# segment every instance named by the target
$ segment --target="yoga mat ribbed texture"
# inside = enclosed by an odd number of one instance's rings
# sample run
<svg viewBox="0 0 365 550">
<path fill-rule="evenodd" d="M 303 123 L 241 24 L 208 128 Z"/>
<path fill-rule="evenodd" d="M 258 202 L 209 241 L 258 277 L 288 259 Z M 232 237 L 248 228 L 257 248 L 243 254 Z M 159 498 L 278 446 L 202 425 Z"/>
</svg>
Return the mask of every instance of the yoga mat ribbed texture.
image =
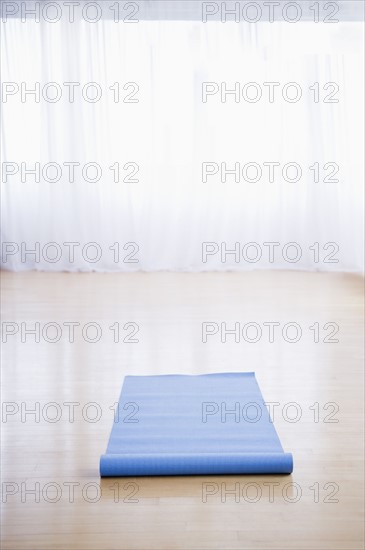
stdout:
<svg viewBox="0 0 365 550">
<path fill-rule="evenodd" d="M 192 375 L 127 376 L 124 382 L 115 419 L 106 453 L 100 458 L 100 476 L 180 475 L 211 474 L 287 474 L 293 471 L 293 459 L 291 454 L 284 452 L 253 373 L 223 373 L 222 374 Z"/>
</svg>

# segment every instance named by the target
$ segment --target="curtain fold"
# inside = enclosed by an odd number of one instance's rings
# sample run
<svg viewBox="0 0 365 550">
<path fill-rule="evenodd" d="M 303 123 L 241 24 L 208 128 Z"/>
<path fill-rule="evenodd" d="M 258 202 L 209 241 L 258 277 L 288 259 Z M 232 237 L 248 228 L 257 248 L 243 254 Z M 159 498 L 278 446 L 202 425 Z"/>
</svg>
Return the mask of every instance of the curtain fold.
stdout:
<svg viewBox="0 0 365 550">
<path fill-rule="evenodd" d="M 2 46 L 3 115 L 2 120 L 2 212 L 3 268 L 15 270 L 37 269 L 81 271 L 294 269 L 356 271 L 363 270 L 363 110 L 362 103 L 363 83 L 358 73 L 362 64 L 362 30 L 357 22 L 332 25 L 303 23 L 203 24 L 198 21 L 142 21 L 137 24 L 120 26 L 107 19 L 92 25 L 80 19 L 71 24 L 63 21 L 53 25 L 9 19 L 3 27 Z M 303 95 L 296 103 L 282 99 L 286 84 L 295 82 L 297 87 L 287 87 L 288 94 L 300 89 Z M 29 93 L 22 102 L 22 82 L 29 89 L 40 86 L 39 103 Z M 4 98 L 4 87 L 9 82 L 20 89 Z M 40 163 L 40 182 L 25 170 L 33 168 Z M 233 90 L 238 85 L 239 97 L 230 93 L 222 103 L 222 89 Z M 205 82 L 218 91 L 202 99 Z M 276 83 L 274 101 L 270 103 L 268 83 Z M 274 181 L 270 181 L 268 163 L 275 163 Z M 263 96 L 255 102 L 249 100 L 260 89 Z M 295 182 L 296 165 L 301 168 L 301 178 Z M 328 97 L 338 98 L 338 103 L 323 102 Z M 58 101 L 52 101 L 60 89 L 62 94 Z M 238 177 L 231 171 L 239 165 Z M 301 258 L 292 262 L 299 250 Z M 75 100 L 70 101 L 71 85 Z"/>
</svg>

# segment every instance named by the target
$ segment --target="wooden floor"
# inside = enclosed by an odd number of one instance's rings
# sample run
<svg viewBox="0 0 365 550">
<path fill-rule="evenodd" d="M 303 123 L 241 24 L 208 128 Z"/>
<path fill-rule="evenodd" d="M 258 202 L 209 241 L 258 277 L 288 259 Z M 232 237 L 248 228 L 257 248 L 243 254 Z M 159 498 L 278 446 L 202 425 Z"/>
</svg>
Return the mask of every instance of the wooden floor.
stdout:
<svg viewBox="0 0 365 550">
<path fill-rule="evenodd" d="M 353 275 L 289 272 L 214 273 L 208 274 L 58 274 L 34 273 L 2 273 L 3 333 L 15 331 L 3 345 L 3 396 L 2 519 L 3 549 L 128 549 L 132 550 L 163 549 L 362 549 L 364 545 L 363 528 L 363 335 L 363 278 Z M 290 476 L 210 476 L 99 479 L 98 458 L 105 450 L 113 420 L 113 404 L 117 401 L 125 374 L 203 373 L 224 371 L 254 371 L 267 402 L 276 402 L 274 422 L 284 448 L 294 454 L 294 473 Z M 202 343 L 202 326 L 206 322 L 227 324 L 227 328 L 255 321 L 263 331 L 259 342 L 248 342 L 253 333 L 237 342 L 230 335 L 223 344 L 220 331 Z M 301 326 L 302 336 L 297 343 L 284 340 L 283 325 L 294 322 Z M 266 322 L 280 322 L 273 342 L 269 342 Z M 40 322 L 40 343 L 35 342 L 35 336 L 25 331 Z M 69 342 L 68 325 L 76 321 L 74 343 Z M 46 341 L 55 338 L 57 326 L 45 324 L 57 322 L 62 331 L 58 342 Z M 119 343 L 114 341 L 116 323 L 120 323 Z M 96 329 L 103 331 L 97 343 L 83 340 L 97 337 Z M 295 338 L 289 326 L 284 329 L 287 340 Z M 72 406 L 64 403 L 74 403 L 74 422 L 70 422 Z"/>
</svg>

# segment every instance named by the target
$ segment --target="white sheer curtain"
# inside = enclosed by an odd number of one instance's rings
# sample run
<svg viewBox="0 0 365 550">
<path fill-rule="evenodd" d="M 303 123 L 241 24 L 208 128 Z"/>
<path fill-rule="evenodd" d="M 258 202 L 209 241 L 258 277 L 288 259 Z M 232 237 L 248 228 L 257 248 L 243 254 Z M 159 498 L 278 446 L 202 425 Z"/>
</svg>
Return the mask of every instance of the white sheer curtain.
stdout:
<svg viewBox="0 0 365 550">
<path fill-rule="evenodd" d="M 30 94 L 22 103 L 20 91 L 3 99 L 2 158 L 7 170 L 19 170 L 2 182 L 2 218 L 3 268 L 17 270 L 31 269 L 84 271 L 155 270 L 299 269 L 357 271 L 363 267 L 362 80 L 362 37 L 359 23 L 317 24 L 312 23 L 204 24 L 198 21 L 146 21 L 124 26 L 105 19 L 93 25 L 79 19 L 72 24 L 61 21 L 53 25 L 12 19 L 2 26 L 2 83 L 26 83 L 28 90 L 40 82 L 41 98 L 38 104 Z M 227 89 L 250 81 L 260 84 L 264 96 L 254 104 L 241 99 L 237 104 L 231 94 L 223 104 L 218 93 L 202 101 L 202 82 L 227 83 Z M 219 173 L 202 182 L 202 164 L 209 162 L 213 166 L 258 163 L 264 170 L 259 182 L 236 181 L 231 174 L 222 183 Z M 38 161 L 41 169 L 48 163 L 56 163 L 63 169 L 59 181 L 50 182 L 41 177 L 37 184 L 29 173 L 23 182 L 21 164 L 30 170 Z M 257 243 L 246 255 L 255 258 L 259 246 L 263 255 L 255 262 L 231 254 L 222 262 L 222 248 L 237 249 L 242 250 L 247 243 Z M 297 183 L 284 181 L 280 169 L 290 161 L 299 164 L 304 173 Z M 297 82 L 304 94 L 296 104 L 282 100 L 283 84 Z M 95 104 L 82 98 L 81 89 L 89 82 L 98 83 L 103 95 Z M 57 82 L 63 92 L 60 100 L 52 104 L 41 96 L 46 83 Z M 88 163 L 97 163 L 103 173 L 99 181 L 91 182 L 82 177 L 81 168 Z M 294 241 L 301 249 L 301 258 L 295 263 L 282 256 L 283 247 Z M 338 182 L 324 182 L 324 164 L 333 162 L 339 165 Z M 338 83 L 337 103 L 323 103 L 322 99 L 333 89 L 322 90 L 326 82 Z M 263 163 L 280 162 L 274 182 L 269 182 Z M 115 102 L 115 92 L 109 88 L 119 81 L 121 99 L 128 95 L 138 103 Z M 278 82 L 274 102 L 270 104 L 264 82 Z M 78 82 L 73 103 L 69 101 L 67 82 Z M 316 104 L 311 86 L 317 81 L 321 100 Z M 108 167 L 120 164 L 120 182 L 114 182 L 115 172 Z M 273 262 L 265 243 L 277 243 Z M 74 182 L 70 181 L 69 162 L 76 162 Z M 314 181 L 314 163 L 321 167 L 319 183 Z M 325 263 L 322 258 L 333 253 L 336 263 Z M 53 97 L 56 88 L 46 88 L 47 97 Z M 203 262 L 202 249 L 212 251 Z M 90 180 L 96 175 L 91 167 L 87 174 Z M 48 180 L 57 174 L 50 166 Z M 91 98 L 96 89 L 91 87 L 86 90 Z M 314 262 L 316 245 L 320 257 Z M 286 251 L 295 258 L 295 248 Z"/>
</svg>

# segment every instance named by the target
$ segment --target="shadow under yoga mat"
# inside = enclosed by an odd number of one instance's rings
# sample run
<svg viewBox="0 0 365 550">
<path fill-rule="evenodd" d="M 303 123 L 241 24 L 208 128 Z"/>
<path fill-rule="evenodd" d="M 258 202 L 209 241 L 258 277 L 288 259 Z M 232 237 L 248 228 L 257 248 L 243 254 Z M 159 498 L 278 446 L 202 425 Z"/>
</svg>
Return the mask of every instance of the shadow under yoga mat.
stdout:
<svg viewBox="0 0 365 550">
<path fill-rule="evenodd" d="M 254 373 L 221 373 L 223 374 L 188 375 L 127 376 L 124 382 L 107 450 L 100 460 L 100 476 L 184 475 L 207 474 L 290 474 L 293 469 L 293 455 L 284 452 L 266 407 Z"/>
</svg>

